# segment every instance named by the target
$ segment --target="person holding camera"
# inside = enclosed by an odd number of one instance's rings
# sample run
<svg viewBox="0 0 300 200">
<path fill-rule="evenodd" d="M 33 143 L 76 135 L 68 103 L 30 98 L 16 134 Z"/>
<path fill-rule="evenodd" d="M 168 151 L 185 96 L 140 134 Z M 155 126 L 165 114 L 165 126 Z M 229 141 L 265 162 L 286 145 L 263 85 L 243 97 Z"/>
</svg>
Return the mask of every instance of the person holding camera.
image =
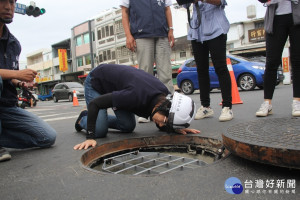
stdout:
<svg viewBox="0 0 300 200">
<path fill-rule="evenodd" d="M 277 74 L 277 70 L 281 63 L 282 52 L 288 37 L 290 42 L 290 57 L 293 75 L 293 93 L 292 112 L 292 116 L 296 117 L 300 117 L 300 44 L 300 5 L 298 0 L 274 0 L 270 1 L 266 0 L 258 0 L 262 3 L 266 3 L 267 7 L 264 24 L 266 35 L 266 67 L 264 77 L 264 101 L 255 115 L 259 117 L 265 117 L 272 113 L 272 106 L 271 102 L 276 84 Z"/>
<path fill-rule="evenodd" d="M 200 0 L 193 4 L 193 14 L 190 23 L 190 28 L 188 32 L 188 40 L 191 40 L 192 47 L 195 60 L 197 67 L 198 76 L 200 92 L 200 100 L 202 105 L 198 110 L 195 119 L 201 119 L 213 116 L 214 112 L 210 106 L 210 90 L 209 67 L 209 57 L 211 57 L 214 67 L 220 83 L 222 98 L 222 110 L 218 121 L 228 121 L 233 118 L 232 105 L 231 84 L 231 80 L 226 61 L 226 49 L 227 35 L 230 25 L 225 13 L 224 9 L 227 4 L 226 0 Z M 189 8 L 190 4 L 185 4 L 184 7 Z"/>
<path fill-rule="evenodd" d="M 35 115 L 16 106 L 18 100 L 16 87 L 20 88 L 23 84 L 23 82 L 29 82 L 33 81 L 37 73 L 36 71 L 29 69 L 19 70 L 19 66 L 18 61 L 21 50 L 21 47 L 19 42 L 10 32 L 7 25 L 13 21 L 14 14 L 16 3 L 16 1 L 6 0 L 1 0 L 0 3 L 0 162 L 10 160 L 12 155 L 3 147 L 10 148 L 23 149 L 27 148 L 38 147 L 44 148 L 52 146 L 56 139 L 56 131 L 40 118 Z"/>
</svg>

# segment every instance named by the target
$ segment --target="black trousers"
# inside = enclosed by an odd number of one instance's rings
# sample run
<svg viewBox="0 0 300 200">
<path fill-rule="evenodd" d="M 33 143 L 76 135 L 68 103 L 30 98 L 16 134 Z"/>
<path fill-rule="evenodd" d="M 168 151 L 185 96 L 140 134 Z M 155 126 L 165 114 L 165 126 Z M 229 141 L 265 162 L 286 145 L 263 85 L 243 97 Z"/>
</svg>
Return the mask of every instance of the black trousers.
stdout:
<svg viewBox="0 0 300 200">
<path fill-rule="evenodd" d="M 264 99 L 272 99 L 275 87 L 276 86 L 277 72 L 278 67 L 281 65 L 281 60 L 283 49 L 289 35 L 290 45 L 290 58 L 292 67 L 293 79 L 293 97 L 300 98 L 300 25 L 295 26 L 293 22 L 292 14 L 288 14 L 286 15 L 276 15 L 274 19 L 273 34 L 266 34 L 266 66 L 264 78 Z"/>
<path fill-rule="evenodd" d="M 226 56 L 226 47 L 227 35 L 223 34 L 216 38 L 202 43 L 195 40 L 191 41 L 194 54 L 195 61 L 197 65 L 198 79 L 199 83 L 200 95 L 200 99 L 202 106 L 206 107 L 210 107 L 210 89 L 209 66 L 209 52 L 217 75 L 219 80 L 222 96 L 223 101 L 222 103 L 223 107 L 232 107 L 231 82 L 230 74 L 227 67 Z"/>
</svg>

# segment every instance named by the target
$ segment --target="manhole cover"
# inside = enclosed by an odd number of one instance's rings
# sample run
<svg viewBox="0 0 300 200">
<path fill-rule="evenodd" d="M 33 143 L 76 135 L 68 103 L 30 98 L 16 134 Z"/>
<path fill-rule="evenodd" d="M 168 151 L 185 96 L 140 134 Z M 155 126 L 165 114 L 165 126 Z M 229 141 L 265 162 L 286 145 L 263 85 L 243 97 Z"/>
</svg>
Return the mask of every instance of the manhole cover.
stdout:
<svg viewBox="0 0 300 200">
<path fill-rule="evenodd" d="M 276 118 L 272 119 L 262 119 L 250 122 L 237 124 L 228 128 L 225 134 L 222 134 L 224 145 L 228 150 L 237 155 L 244 158 L 268 164 L 291 168 L 296 168 L 300 169 L 300 118 Z"/>
<path fill-rule="evenodd" d="M 195 136 L 171 135 L 165 135 L 167 136 L 154 137 L 134 138 L 100 145 L 83 154 L 81 161 L 84 167 L 95 172 L 102 172 L 127 175 L 155 175 L 164 174 L 173 171 L 191 170 L 211 164 L 224 158 L 229 154 L 229 151 L 224 148 L 221 141 L 214 139 Z"/>
</svg>

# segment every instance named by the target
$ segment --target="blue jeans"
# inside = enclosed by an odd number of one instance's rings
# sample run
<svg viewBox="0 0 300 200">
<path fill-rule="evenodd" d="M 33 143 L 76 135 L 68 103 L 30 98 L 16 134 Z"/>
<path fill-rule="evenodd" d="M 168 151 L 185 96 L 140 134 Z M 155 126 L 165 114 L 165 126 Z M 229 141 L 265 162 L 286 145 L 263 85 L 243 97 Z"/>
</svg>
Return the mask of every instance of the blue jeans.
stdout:
<svg viewBox="0 0 300 200">
<path fill-rule="evenodd" d="M 114 110 L 115 116 L 109 115 L 108 116 L 107 109 L 102 109 L 100 110 L 99 110 L 96 122 L 95 133 L 96 138 L 99 138 L 106 137 L 109 128 L 115 129 L 124 132 L 128 133 L 133 131 L 134 130 L 136 125 L 135 116 L 133 113 L 123 110 Z M 86 77 L 85 84 L 85 97 L 87 106 L 94 98 L 100 96 L 102 95 L 95 90 L 94 90 L 91 84 L 91 79 L 90 74 Z M 87 128 L 87 116 L 85 116 L 81 119 L 80 123 L 81 127 L 86 130 Z"/>
<path fill-rule="evenodd" d="M 0 104 L 0 147 L 15 148 L 20 149 L 36 147 L 40 147 L 44 148 L 53 145 L 56 139 L 56 131 L 45 122 L 41 119 L 35 115 L 25 110 L 15 106 L 11 107 L 1 106 Z M 0 98 L 2 92 L 3 82 L 0 76 Z"/>
</svg>

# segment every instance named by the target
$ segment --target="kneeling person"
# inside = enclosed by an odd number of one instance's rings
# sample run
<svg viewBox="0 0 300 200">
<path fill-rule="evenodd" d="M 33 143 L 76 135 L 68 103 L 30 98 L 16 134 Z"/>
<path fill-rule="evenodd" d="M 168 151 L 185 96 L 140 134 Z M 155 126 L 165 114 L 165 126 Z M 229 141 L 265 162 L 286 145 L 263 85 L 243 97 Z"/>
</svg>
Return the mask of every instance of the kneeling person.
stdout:
<svg viewBox="0 0 300 200">
<path fill-rule="evenodd" d="M 88 111 L 83 111 L 80 115 L 76 122 L 75 127 L 77 131 L 84 129 L 87 131 L 87 141 L 76 145 L 73 149 L 85 149 L 96 146 L 97 142 L 93 139 L 107 136 L 109 127 L 124 132 L 133 132 L 136 126 L 135 115 L 146 118 L 150 117 L 161 130 L 177 132 L 181 134 L 194 133 L 201 133 L 197 130 L 188 128 L 195 115 L 195 104 L 190 97 L 177 93 L 173 95 L 172 100 L 167 97 L 171 94 L 164 84 L 155 77 L 141 70 L 130 66 L 109 64 L 104 64 L 97 67 L 89 73 L 85 81 L 85 95 Z M 107 108 L 113 108 L 115 115 L 107 115 Z"/>
</svg>

